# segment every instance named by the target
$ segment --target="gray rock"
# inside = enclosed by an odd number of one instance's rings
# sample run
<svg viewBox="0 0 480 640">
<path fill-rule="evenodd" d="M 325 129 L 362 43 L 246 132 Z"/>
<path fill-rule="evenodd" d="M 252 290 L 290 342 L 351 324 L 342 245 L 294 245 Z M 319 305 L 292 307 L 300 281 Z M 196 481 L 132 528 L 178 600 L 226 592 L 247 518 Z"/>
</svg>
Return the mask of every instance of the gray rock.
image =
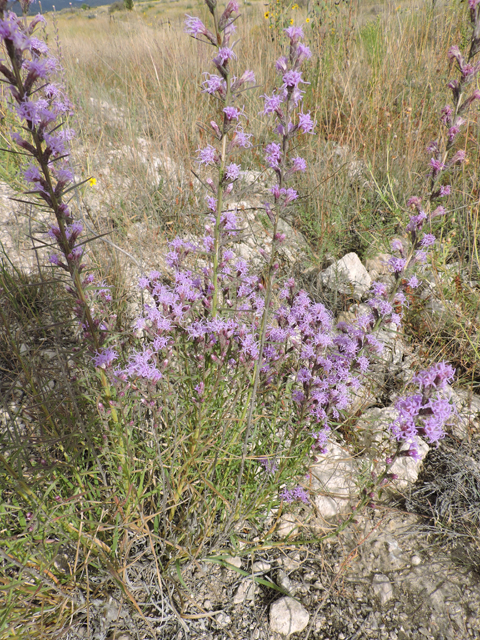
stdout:
<svg viewBox="0 0 480 640">
<path fill-rule="evenodd" d="M 249 580 L 244 580 L 239 586 L 233 598 L 233 603 L 238 605 L 243 603 L 247 601 L 253 601 L 255 596 L 255 583 Z"/>
<path fill-rule="evenodd" d="M 308 624 L 310 616 L 307 610 L 297 601 L 290 597 L 284 597 L 272 604 L 270 611 L 270 627 L 273 632 L 279 634 L 284 637 L 288 638 L 291 634 L 298 633 L 304 630 Z"/>
<path fill-rule="evenodd" d="M 296 514 L 288 513 L 281 516 L 276 530 L 277 535 L 283 538 L 290 536 L 294 537 L 297 533 L 295 530 L 299 528 L 300 523 L 298 519 L 295 515 Z"/>
<path fill-rule="evenodd" d="M 322 518 L 328 519 L 349 511 L 350 507 L 350 502 L 356 494 L 356 480 L 358 476 L 358 468 L 355 462 L 348 453 L 337 444 L 331 442 L 327 444 L 328 452 L 324 455 L 317 456 L 320 460 L 310 468 L 312 490 L 319 492 L 315 499 L 315 504 Z"/>
<path fill-rule="evenodd" d="M 332 289 L 336 289 L 341 293 L 352 296 L 359 300 L 369 289 L 371 285 L 372 279 L 356 254 L 352 252 L 346 255 L 340 260 L 336 262 L 318 275 L 322 284 Z"/>
<path fill-rule="evenodd" d="M 232 618 L 223 612 L 217 615 L 216 615 L 215 619 L 218 627 L 222 628 L 229 627 L 232 623 Z"/>
<path fill-rule="evenodd" d="M 282 568 L 277 571 L 277 584 L 292 596 L 295 596 L 296 588 L 294 584 L 287 574 Z"/>
<path fill-rule="evenodd" d="M 456 413 L 453 419 L 452 430 L 453 435 L 461 440 L 468 438 L 472 427 L 480 430 L 480 396 L 472 393 L 467 390 L 459 389 L 450 389 L 450 395 L 456 407 Z"/>
<path fill-rule="evenodd" d="M 388 603 L 393 597 L 393 587 L 388 577 L 384 574 L 375 574 L 373 578 L 372 587 L 375 594 L 379 599 L 382 606 Z"/>
<path fill-rule="evenodd" d="M 423 461 L 430 449 L 426 442 L 419 437 L 417 439 L 418 451 L 420 455 L 420 459 L 416 460 L 410 457 L 403 457 L 397 458 L 391 467 L 390 472 L 397 475 L 397 479 L 392 482 L 393 486 L 399 490 L 404 490 L 415 483 L 418 478 Z M 403 452 L 411 447 L 407 444 L 402 447 Z"/>
<path fill-rule="evenodd" d="M 239 556 L 233 557 L 228 556 L 224 558 L 224 561 L 233 566 L 237 568 L 241 568 L 242 564 L 242 560 Z"/>
<path fill-rule="evenodd" d="M 384 253 L 380 253 L 375 256 L 367 259 L 365 265 L 368 272 L 373 281 L 379 280 L 381 276 L 391 276 L 391 272 L 388 266 L 388 261 L 392 255 Z"/>
</svg>

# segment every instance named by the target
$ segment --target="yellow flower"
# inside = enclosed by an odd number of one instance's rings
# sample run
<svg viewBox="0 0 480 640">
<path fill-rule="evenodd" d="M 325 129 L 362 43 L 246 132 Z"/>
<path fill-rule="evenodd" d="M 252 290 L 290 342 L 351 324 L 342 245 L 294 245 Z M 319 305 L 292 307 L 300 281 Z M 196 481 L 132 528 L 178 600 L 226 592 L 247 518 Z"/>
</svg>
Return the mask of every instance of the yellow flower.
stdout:
<svg viewBox="0 0 480 640">
<path fill-rule="evenodd" d="M 292 17 L 290 20 L 290 25 L 293 25 L 294 23 L 294 21 Z"/>
<path fill-rule="evenodd" d="M 270 14 L 267 10 L 264 14 L 264 18 L 267 19 L 269 18 Z"/>
<path fill-rule="evenodd" d="M 306 23 L 309 23 L 310 22 L 310 18 L 308 16 L 306 19 Z"/>
<path fill-rule="evenodd" d="M 97 181 L 96 179 L 92 177 L 92 178 L 89 179 L 89 185 L 91 186 L 95 186 Z"/>
<path fill-rule="evenodd" d="M 292 10 L 298 9 L 298 4 L 295 4 L 292 6 Z"/>
</svg>

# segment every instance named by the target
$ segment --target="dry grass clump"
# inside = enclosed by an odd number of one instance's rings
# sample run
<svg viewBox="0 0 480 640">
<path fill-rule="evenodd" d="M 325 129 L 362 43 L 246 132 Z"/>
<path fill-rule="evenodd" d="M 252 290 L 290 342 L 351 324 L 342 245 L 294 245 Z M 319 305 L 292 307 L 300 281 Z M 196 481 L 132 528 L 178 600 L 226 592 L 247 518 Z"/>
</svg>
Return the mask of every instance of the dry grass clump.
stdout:
<svg viewBox="0 0 480 640">
<path fill-rule="evenodd" d="M 478 438 L 470 443 L 464 443 L 460 446 L 449 437 L 438 449 L 432 449 L 427 456 L 422 473 L 407 499 L 407 508 L 411 511 L 427 517 L 435 524 L 437 535 L 440 530 L 449 547 L 456 550 L 456 557 L 463 562 L 467 562 L 480 572 L 480 551 L 478 547 L 478 537 L 480 530 L 480 449 Z"/>
</svg>

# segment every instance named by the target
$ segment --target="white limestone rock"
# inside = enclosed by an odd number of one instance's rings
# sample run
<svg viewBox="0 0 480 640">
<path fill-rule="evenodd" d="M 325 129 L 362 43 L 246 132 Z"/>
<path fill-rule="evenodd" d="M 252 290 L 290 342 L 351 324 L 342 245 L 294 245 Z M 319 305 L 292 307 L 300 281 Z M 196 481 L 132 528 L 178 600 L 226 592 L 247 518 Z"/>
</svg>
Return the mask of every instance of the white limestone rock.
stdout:
<svg viewBox="0 0 480 640">
<path fill-rule="evenodd" d="M 270 627 L 273 633 L 276 633 L 287 639 L 291 634 L 299 633 L 305 629 L 308 624 L 310 616 L 307 610 L 297 601 L 290 597 L 284 597 L 273 603 L 270 609 Z"/>
<path fill-rule="evenodd" d="M 456 411 L 452 423 L 452 431 L 453 435 L 461 440 L 468 438 L 472 429 L 476 430 L 480 430 L 480 395 L 475 394 L 463 389 L 450 389 L 451 397 L 456 407 Z"/>
<path fill-rule="evenodd" d="M 406 489 L 417 481 L 423 461 L 430 449 L 426 442 L 419 437 L 417 437 L 417 448 L 420 455 L 419 459 L 417 460 L 410 457 L 403 457 L 397 458 L 389 471 L 397 476 L 397 477 L 392 484 L 395 489 L 402 491 Z M 404 452 L 409 449 L 411 445 L 406 444 L 401 448 Z"/>
<path fill-rule="evenodd" d="M 359 301 L 369 289 L 371 285 L 372 279 L 356 254 L 352 252 L 346 255 L 340 260 L 336 262 L 318 275 L 322 284 L 332 289 L 337 289 L 341 294 L 351 295 Z"/>
<path fill-rule="evenodd" d="M 356 463 L 344 449 L 335 443 L 331 442 L 327 444 L 328 452 L 324 455 L 317 456 L 319 461 L 311 467 L 310 471 L 312 487 L 318 494 L 315 498 L 315 504 L 321 517 L 327 520 L 350 510 L 350 501 L 356 496 L 356 480 L 358 476 L 358 468 Z"/>
<path fill-rule="evenodd" d="M 375 574 L 373 578 L 372 587 L 375 594 L 379 599 L 382 606 L 388 603 L 393 597 L 393 587 L 388 577 L 384 574 Z"/>
</svg>

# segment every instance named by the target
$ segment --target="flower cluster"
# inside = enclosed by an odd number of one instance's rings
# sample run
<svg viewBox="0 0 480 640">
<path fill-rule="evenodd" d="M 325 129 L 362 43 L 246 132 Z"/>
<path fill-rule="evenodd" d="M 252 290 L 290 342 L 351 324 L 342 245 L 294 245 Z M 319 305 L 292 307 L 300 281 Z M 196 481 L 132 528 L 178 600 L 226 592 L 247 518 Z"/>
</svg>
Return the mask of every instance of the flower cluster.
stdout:
<svg viewBox="0 0 480 640">
<path fill-rule="evenodd" d="M 394 253 L 388 263 L 396 282 L 397 289 L 408 286 L 411 290 L 418 288 L 421 282 L 415 272 L 417 267 L 427 263 L 429 253 L 435 245 L 436 239 L 431 230 L 434 220 L 446 215 L 447 211 L 443 205 L 436 206 L 432 204 L 451 194 L 451 184 L 441 184 L 446 181 L 447 174 L 466 161 L 466 150 L 453 148 L 458 136 L 466 122 L 465 114 L 475 100 L 480 100 L 480 92 L 477 88 L 468 94 L 468 87 L 480 72 L 480 62 L 473 64 L 473 58 L 480 50 L 480 39 L 477 35 L 480 29 L 480 6 L 478 0 L 470 0 L 470 14 L 473 31 L 470 52 L 466 61 L 458 46 L 451 47 L 448 54 L 449 59 L 456 61 L 461 78 L 450 81 L 448 85 L 453 95 L 453 106 L 447 105 L 441 110 L 440 121 L 447 130 L 446 141 L 435 140 L 429 144 L 428 151 L 433 154 L 429 162 L 431 182 L 428 198 L 411 197 L 406 205 L 414 211 L 405 228 L 408 235 L 406 241 L 396 238 L 391 243 L 391 248 Z M 399 300 L 397 295 L 397 308 L 401 308 L 405 300 L 405 296 Z"/>
<path fill-rule="evenodd" d="M 410 271 L 414 265 L 425 261 L 427 252 L 435 242 L 433 234 L 421 232 L 427 216 L 418 197 L 408 203 L 416 210 L 407 227 L 411 248 L 409 253 L 401 238 L 392 241 L 392 249 L 396 254 L 389 263 L 398 284 L 392 294 L 384 283 L 373 283 L 368 305 L 370 309 L 350 324 L 342 322 L 335 325 L 332 314 L 321 304 L 315 302 L 290 279 L 281 288 L 278 307 L 272 311 L 271 288 L 278 265 L 275 260 L 276 250 L 285 237 L 276 231 L 280 211 L 299 196 L 287 183 L 294 173 L 306 171 L 306 161 L 298 155 L 291 159 L 288 152 L 292 138 L 301 133 L 312 133 L 315 125 L 310 114 L 299 109 L 303 98 L 301 65 L 312 55 L 302 41 L 302 28 L 292 27 L 285 30 L 289 43 L 289 53 L 277 59 L 276 68 L 282 83 L 271 95 L 264 95 L 264 114 L 275 116 L 275 131 L 281 140 L 267 143 L 265 150 L 266 163 L 277 173 L 277 184 L 271 188 L 272 202 L 265 203 L 265 209 L 273 227 L 271 253 L 263 252 L 267 265 L 267 284 L 229 247 L 239 228 L 235 212 L 224 208 L 223 202 L 240 174 L 240 164 L 226 160 L 235 146 L 249 146 L 249 136 L 240 126 L 244 112 L 232 104 L 239 95 L 238 89 L 246 82 L 254 82 L 253 74 L 247 72 L 238 80 L 230 74 L 230 64 L 235 54 L 228 48 L 229 26 L 238 7 L 231 1 L 219 22 L 225 28 L 213 36 L 199 20 L 188 17 L 187 30 L 192 36 L 205 38 L 218 48 L 213 61 L 220 75 L 208 75 L 203 84 L 204 91 L 217 96 L 222 102 L 222 123 L 211 120 L 214 142 L 196 151 L 200 166 L 218 168 L 218 179 L 206 178 L 208 214 L 205 235 L 197 244 L 178 238 L 172 242 L 166 260 L 173 273 L 173 284 L 168 284 L 157 271 L 141 279 L 140 286 L 148 291 L 153 302 L 146 305 L 135 326 L 146 339 L 141 349 L 131 353 L 127 366 L 114 372 L 117 377 L 131 384 L 166 388 L 176 376 L 181 354 L 186 354 L 195 367 L 191 382 L 192 412 L 207 403 L 206 384 L 215 368 L 215 377 L 228 381 L 233 393 L 255 402 L 257 393 L 264 406 L 282 381 L 288 380 L 289 395 L 284 393 L 284 402 L 288 402 L 292 423 L 282 437 L 305 441 L 315 451 L 326 452 L 331 428 L 340 422 L 366 380 L 372 364 L 382 353 L 384 346 L 378 336 L 378 329 L 386 325 L 400 326 L 406 297 L 401 288 L 401 278 L 410 273 L 409 284 L 413 289 L 419 285 L 418 277 Z M 394 429 L 395 438 L 412 442 L 415 435 L 425 435 L 433 441 L 439 439 L 448 410 L 423 381 L 423 390 L 408 423 L 406 417 L 411 398 L 403 398 L 398 404 L 403 412 Z M 282 473 L 281 443 L 277 442 L 270 452 L 261 452 L 258 458 L 268 478 Z M 299 487 L 284 490 L 279 497 L 288 502 L 299 500 L 308 503 L 308 492 Z M 117 353 L 106 349 L 98 358 L 107 366 L 113 362 Z M 441 216 L 444 211 L 440 206 L 430 217 Z M 446 381 L 453 372 L 439 373 Z M 443 187 L 443 195 L 448 195 L 448 187 Z"/>
<path fill-rule="evenodd" d="M 309 112 L 305 113 L 301 110 L 295 117 L 295 113 L 302 101 L 304 92 L 300 88 L 302 84 L 308 84 L 303 80 L 301 68 L 304 61 L 310 59 L 312 54 L 309 48 L 301 42 L 303 32 L 301 27 L 291 26 L 285 30 L 289 43 L 289 56 L 281 56 L 276 62 L 277 73 L 281 76 L 282 84 L 270 95 L 266 94 L 262 96 L 264 100 L 263 115 L 274 115 L 277 121 L 275 131 L 282 139 L 281 144 L 275 143 L 268 144 L 265 149 L 265 158 L 267 165 L 277 173 L 280 187 L 289 179 L 295 171 L 306 171 L 306 161 L 299 156 L 288 162 L 287 153 L 290 140 L 299 133 L 313 133 L 315 124 Z M 275 202 L 278 202 L 279 195 L 275 194 Z"/>
<path fill-rule="evenodd" d="M 417 436 L 426 437 L 430 443 L 436 443 L 444 437 L 444 428 L 453 413 L 453 406 L 441 393 L 454 378 L 455 370 L 448 364 L 440 361 L 428 369 L 417 374 L 413 379 L 413 383 L 417 385 L 417 393 L 402 397 L 396 402 L 395 407 L 398 412 L 398 417 L 391 425 L 391 430 L 397 441 L 408 444 L 410 448 L 402 454 L 418 459 L 419 457 Z"/>
<path fill-rule="evenodd" d="M 298 486 L 292 489 L 285 489 L 280 493 L 280 498 L 286 502 L 290 503 L 296 501 L 300 501 L 308 505 L 310 501 L 308 492 L 301 486 Z"/>
<path fill-rule="evenodd" d="M 480 50 L 480 9 L 478 0 L 469 0 L 470 10 L 470 16 L 473 32 L 469 54 L 466 60 L 458 46 L 452 46 L 449 50 L 448 55 L 449 59 L 456 62 L 460 77 L 449 82 L 448 86 L 452 92 L 453 105 L 447 105 L 442 109 L 440 121 L 447 130 L 447 140 L 445 145 L 441 145 L 437 139 L 428 146 L 433 155 L 430 162 L 432 186 L 431 199 L 443 197 L 442 188 L 437 186 L 445 173 L 454 167 L 464 163 L 466 159 L 466 152 L 462 148 L 453 153 L 451 151 L 466 122 L 465 116 L 468 110 L 475 100 L 480 100 L 480 90 L 475 89 L 468 92 L 468 86 L 474 82 L 480 71 L 480 61 L 473 63 L 473 58 Z"/>
</svg>

